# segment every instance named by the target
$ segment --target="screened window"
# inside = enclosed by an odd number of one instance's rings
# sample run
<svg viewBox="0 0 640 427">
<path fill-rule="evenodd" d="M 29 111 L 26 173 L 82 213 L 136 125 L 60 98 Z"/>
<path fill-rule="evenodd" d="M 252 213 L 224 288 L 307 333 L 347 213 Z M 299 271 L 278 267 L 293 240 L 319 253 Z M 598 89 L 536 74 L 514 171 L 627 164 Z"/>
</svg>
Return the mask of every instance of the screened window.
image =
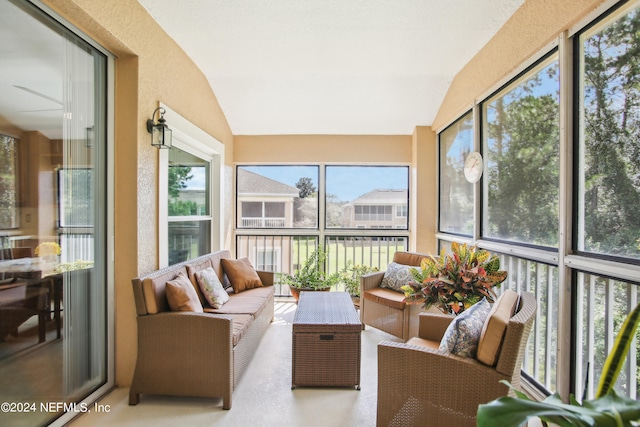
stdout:
<svg viewBox="0 0 640 427">
<path fill-rule="evenodd" d="M 440 202 L 439 211 L 439 231 L 465 235 L 473 235 L 473 206 L 474 201 L 473 196 L 474 185 L 465 179 L 463 169 L 466 156 L 473 151 L 473 116 L 471 111 L 439 134 L 439 154 L 440 170 L 439 193 Z"/>
<path fill-rule="evenodd" d="M 318 228 L 318 196 L 319 166 L 238 166 L 236 179 L 237 185 L 237 228 Z"/>
<path fill-rule="evenodd" d="M 553 54 L 516 81 L 482 104 L 483 153 L 485 164 L 483 179 L 483 237 L 550 247 L 558 246 L 559 141 L 559 79 L 557 54 Z"/>
<path fill-rule="evenodd" d="M 579 157 L 577 161 L 579 191 L 577 233 L 578 238 L 577 245 L 581 251 L 640 259 L 640 143 L 640 63 L 638 29 L 640 25 L 640 9 L 636 8 L 606 20 L 600 25 L 589 30 L 579 37 L 579 95 L 582 107 L 579 113 Z"/>
<path fill-rule="evenodd" d="M 407 216 L 393 215 L 398 207 L 406 211 L 408 204 L 408 192 L 409 180 L 408 167 L 400 166 L 326 166 L 326 213 L 325 220 L 327 229 L 338 228 L 350 229 L 363 228 L 367 229 L 386 228 L 408 229 Z"/>
</svg>

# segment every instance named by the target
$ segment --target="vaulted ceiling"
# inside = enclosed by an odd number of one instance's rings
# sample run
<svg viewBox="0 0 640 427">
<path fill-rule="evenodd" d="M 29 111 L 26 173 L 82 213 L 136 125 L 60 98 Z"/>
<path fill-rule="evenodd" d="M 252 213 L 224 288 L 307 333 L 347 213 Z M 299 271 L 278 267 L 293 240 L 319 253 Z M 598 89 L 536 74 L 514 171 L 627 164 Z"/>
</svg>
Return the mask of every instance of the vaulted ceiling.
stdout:
<svg viewBox="0 0 640 427">
<path fill-rule="evenodd" d="M 233 133 L 237 135 L 298 134 L 411 134 L 415 126 L 430 125 L 455 75 L 491 38 L 525 0 L 322 0 L 138 0 L 151 15 L 194 61 L 206 76 L 223 109 Z"/>
</svg>

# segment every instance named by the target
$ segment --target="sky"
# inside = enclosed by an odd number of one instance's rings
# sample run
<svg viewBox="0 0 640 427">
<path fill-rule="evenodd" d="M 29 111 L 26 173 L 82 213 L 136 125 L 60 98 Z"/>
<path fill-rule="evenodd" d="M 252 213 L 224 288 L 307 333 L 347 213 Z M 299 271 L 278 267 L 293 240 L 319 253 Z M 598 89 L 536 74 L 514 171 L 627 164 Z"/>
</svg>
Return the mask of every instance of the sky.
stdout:
<svg viewBox="0 0 640 427">
<path fill-rule="evenodd" d="M 408 167 L 402 166 L 326 166 L 327 184 L 327 194 L 336 195 L 340 201 L 350 201 L 374 189 L 408 189 Z M 310 177 L 317 190 L 319 166 L 241 166 L 245 169 L 294 187 L 301 177 Z"/>
</svg>

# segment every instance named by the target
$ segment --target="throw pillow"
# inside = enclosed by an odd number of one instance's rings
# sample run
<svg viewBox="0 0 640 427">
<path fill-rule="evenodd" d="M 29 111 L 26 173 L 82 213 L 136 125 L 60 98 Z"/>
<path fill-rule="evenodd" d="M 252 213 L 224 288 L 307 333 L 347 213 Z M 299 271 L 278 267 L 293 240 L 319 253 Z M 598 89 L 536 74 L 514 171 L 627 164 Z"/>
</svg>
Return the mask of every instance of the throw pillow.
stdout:
<svg viewBox="0 0 640 427">
<path fill-rule="evenodd" d="M 509 321 L 513 315 L 517 307 L 519 299 L 519 294 L 507 288 L 494 304 L 488 316 L 488 318 L 483 328 L 478 346 L 478 360 L 483 363 L 489 366 L 493 366 L 497 361 L 504 335 Z"/>
<path fill-rule="evenodd" d="M 263 286 L 260 278 L 248 258 L 237 259 L 239 260 L 229 259 L 222 259 L 221 261 L 223 269 L 230 281 L 235 293 L 241 292 L 245 290 Z"/>
<path fill-rule="evenodd" d="M 202 312 L 204 311 L 193 285 L 184 273 L 180 272 L 173 280 L 167 281 L 165 289 L 168 302 L 172 311 L 179 311 Z"/>
<path fill-rule="evenodd" d="M 453 319 L 444 334 L 440 344 L 440 349 L 448 351 L 453 354 L 460 356 L 472 358 L 476 357 L 478 345 L 484 324 L 492 307 L 484 297 L 483 299 L 464 311 Z"/>
<path fill-rule="evenodd" d="M 196 280 L 206 300 L 212 308 L 218 309 L 222 307 L 222 305 L 228 301 L 230 297 L 222 285 L 216 273 L 212 267 L 206 267 L 208 268 L 195 273 Z"/>
<path fill-rule="evenodd" d="M 413 268 L 419 269 L 420 267 L 409 266 L 401 264 L 392 261 L 388 266 L 385 272 L 380 286 L 386 288 L 394 290 L 398 292 L 403 292 L 400 288 L 413 280 L 413 277 L 410 270 Z"/>
</svg>

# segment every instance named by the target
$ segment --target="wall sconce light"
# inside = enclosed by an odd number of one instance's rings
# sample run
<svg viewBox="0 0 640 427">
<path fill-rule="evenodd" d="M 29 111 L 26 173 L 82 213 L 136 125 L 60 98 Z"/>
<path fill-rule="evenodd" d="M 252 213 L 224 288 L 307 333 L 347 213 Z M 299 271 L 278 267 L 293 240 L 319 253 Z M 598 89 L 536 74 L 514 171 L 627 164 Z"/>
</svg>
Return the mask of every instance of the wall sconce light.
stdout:
<svg viewBox="0 0 640 427">
<path fill-rule="evenodd" d="M 164 115 L 166 111 L 161 106 L 152 113 L 152 119 L 147 120 L 147 129 L 151 136 L 151 145 L 161 149 L 167 149 L 172 147 L 172 131 L 165 123 Z M 159 112 L 159 117 L 156 123 L 154 122 L 154 118 L 157 112 Z"/>
</svg>

